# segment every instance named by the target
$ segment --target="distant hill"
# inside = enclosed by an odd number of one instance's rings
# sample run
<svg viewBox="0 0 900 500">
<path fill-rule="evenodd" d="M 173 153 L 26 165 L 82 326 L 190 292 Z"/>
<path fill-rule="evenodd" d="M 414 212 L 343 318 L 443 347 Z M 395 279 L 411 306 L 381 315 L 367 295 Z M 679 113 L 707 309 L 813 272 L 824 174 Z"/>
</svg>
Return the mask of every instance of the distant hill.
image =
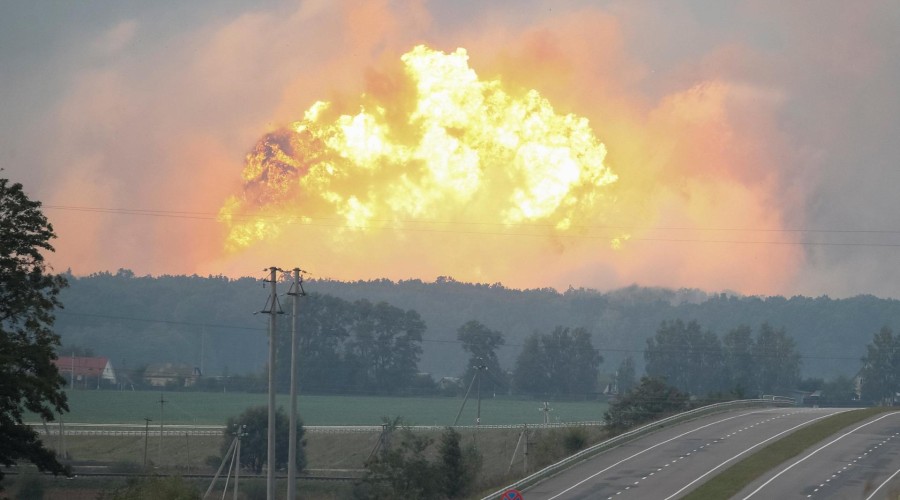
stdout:
<svg viewBox="0 0 900 500">
<path fill-rule="evenodd" d="M 560 292 L 553 289 L 515 290 L 498 285 L 460 283 L 450 278 L 439 278 L 435 282 L 378 280 L 353 282 L 315 280 L 305 283 L 306 292 L 326 294 L 349 300 L 385 301 L 397 307 L 416 310 L 428 325 L 419 369 L 436 377 L 460 375 L 467 359 L 456 339 L 456 329 L 473 318 L 504 334 L 507 344 L 500 353 L 502 365 L 511 370 L 524 338 L 535 331 L 547 332 L 556 326 L 584 327 L 592 332 L 594 344 L 606 359 L 600 370 L 610 372 L 630 353 L 641 368 L 646 341 L 664 320 L 693 320 L 721 335 L 742 324 L 757 327 L 765 321 L 793 336 L 803 357 L 803 376 L 855 375 L 871 336 L 883 326 L 900 326 L 900 301 L 865 296 L 836 300 L 825 297 L 743 297 L 732 294 L 710 294 L 696 290 L 673 290 L 633 286 L 606 293 L 578 288 Z M 85 277 L 68 276 L 71 286 L 61 294 L 65 309 L 58 314 L 57 327 L 65 346 L 88 348 L 111 359 L 117 370 L 131 371 L 153 362 L 184 362 L 203 368 L 206 375 L 258 372 L 265 365 L 267 316 L 253 314 L 263 309 L 269 291 L 257 279 L 189 276 L 137 277 L 125 269 L 115 274 L 100 273 Z M 287 313 L 281 322 L 289 329 Z M 282 299 L 286 311 L 291 311 L 287 302 Z"/>
</svg>

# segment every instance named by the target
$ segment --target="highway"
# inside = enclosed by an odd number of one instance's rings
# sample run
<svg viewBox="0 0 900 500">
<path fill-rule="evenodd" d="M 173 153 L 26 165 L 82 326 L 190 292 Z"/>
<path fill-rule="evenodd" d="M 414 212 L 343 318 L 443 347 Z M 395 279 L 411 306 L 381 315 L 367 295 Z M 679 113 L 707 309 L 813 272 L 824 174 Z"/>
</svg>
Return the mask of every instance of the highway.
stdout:
<svg viewBox="0 0 900 500">
<path fill-rule="evenodd" d="M 851 426 L 813 446 L 796 457 L 775 468 L 740 492 L 735 498 L 746 499 L 861 499 L 870 500 L 891 498 L 896 499 L 900 493 L 900 412 L 890 412 Z"/>
<path fill-rule="evenodd" d="M 749 409 L 711 415 L 665 429 L 627 443 L 574 466 L 526 490 L 523 494 L 529 500 L 573 500 L 577 499 L 608 500 L 656 498 L 668 500 L 682 496 L 734 463 L 766 445 L 808 424 L 845 410 L 841 409 L 797 408 L 772 408 L 768 409 Z M 753 498 L 783 498 L 777 494 L 760 494 Z"/>
</svg>

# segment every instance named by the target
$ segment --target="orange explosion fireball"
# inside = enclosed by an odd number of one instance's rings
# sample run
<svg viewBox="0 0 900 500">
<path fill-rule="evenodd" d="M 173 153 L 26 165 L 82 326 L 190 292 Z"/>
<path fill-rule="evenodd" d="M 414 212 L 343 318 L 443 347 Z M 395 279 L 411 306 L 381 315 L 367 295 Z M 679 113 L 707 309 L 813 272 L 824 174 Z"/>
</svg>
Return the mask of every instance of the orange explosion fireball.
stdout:
<svg viewBox="0 0 900 500">
<path fill-rule="evenodd" d="M 551 103 L 536 90 L 521 90 L 497 79 L 480 79 L 471 68 L 464 48 L 448 54 L 419 45 L 401 57 L 402 65 L 389 73 L 368 73 L 367 91 L 358 98 L 339 97 L 314 103 L 299 122 L 264 135 L 245 160 L 242 193 L 227 199 L 218 216 L 227 228 L 225 245 L 230 263 L 300 261 L 320 275 L 343 279 L 453 276 L 461 280 L 534 287 L 537 282 L 562 287 L 571 284 L 599 287 L 633 282 L 759 291 L 787 281 L 799 253 L 783 245 L 743 244 L 761 239 L 752 229 L 782 227 L 781 212 L 771 202 L 779 184 L 776 176 L 756 174 L 767 163 L 758 139 L 742 130 L 754 130 L 756 95 L 733 85 L 709 82 L 667 97 L 644 119 L 620 118 L 604 125 L 607 142 L 615 145 L 615 170 L 607 165 L 607 150 L 584 117 L 555 111 Z M 706 228 L 747 228 L 722 234 Z"/>
<path fill-rule="evenodd" d="M 329 102 L 316 102 L 305 113 L 304 119 L 263 137 L 248 156 L 243 173 L 243 194 L 229 198 L 219 216 L 229 227 L 226 248 L 235 251 L 288 231 L 292 224 L 328 223 L 335 227 L 334 238 L 346 232 L 371 232 L 429 221 L 497 224 L 507 228 L 525 223 L 543 223 L 560 233 L 585 222 L 585 215 L 595 212 L 606 197 L 604 188 L 618 179 L 604 163 L 606 150 L 583 117 L 559 114 L 535 89 L 518 95 L 503 89 L 500 80 L 482 81 L 468 65 L 466 49 L 447 54 L 420 45 L 402 56 L 405 79 L 399 86 L 409 88 L 411 94 L 390 102 L 364 94 L 356 114 L 340 114 Z"/>
</svg>

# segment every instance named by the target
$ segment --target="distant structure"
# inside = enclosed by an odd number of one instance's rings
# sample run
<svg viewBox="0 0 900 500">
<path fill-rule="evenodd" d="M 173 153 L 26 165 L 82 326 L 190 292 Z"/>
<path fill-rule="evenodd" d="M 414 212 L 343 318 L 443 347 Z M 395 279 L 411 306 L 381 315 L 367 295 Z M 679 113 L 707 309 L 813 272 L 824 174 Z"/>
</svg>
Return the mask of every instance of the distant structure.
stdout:
<svg viewBox="0 0 900 500">
<path fill-rule="evenodd" d="M 157 363 L 149 365 L 145 371 L 143 377 L 145 383 L 151 386 L 158 387 L 174 386 L 181 387 L 190 387 L 194 385 L 198 382 L 202 375 L 199 368 L 183 363 L 169 363 Z"/>
<path fill-rule="evenodd" d="M 117 382 L 116 374 L 112 365 L 108 358 L 104 357 L 84 357 L 62 356 L 53 361 L 62 376 L 67 379 L 71 388 L 99 388 L 102 380 L 107 381 L 114 386 Z"/>
</svg>

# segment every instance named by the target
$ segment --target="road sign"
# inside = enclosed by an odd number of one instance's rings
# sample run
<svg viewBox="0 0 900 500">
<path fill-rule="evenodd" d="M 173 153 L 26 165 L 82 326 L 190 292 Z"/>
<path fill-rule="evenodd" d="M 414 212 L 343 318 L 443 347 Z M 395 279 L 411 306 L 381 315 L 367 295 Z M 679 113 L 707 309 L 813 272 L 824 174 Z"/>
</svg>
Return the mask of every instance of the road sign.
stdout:
<svg viewBox="0 0 900 500">
<path fill-rule="evenodd" d="M 514 489 L 510 489 L 503 493 L 501 500 L 523 500 L 523 496 L 519 491 Z"/>
</svg>

